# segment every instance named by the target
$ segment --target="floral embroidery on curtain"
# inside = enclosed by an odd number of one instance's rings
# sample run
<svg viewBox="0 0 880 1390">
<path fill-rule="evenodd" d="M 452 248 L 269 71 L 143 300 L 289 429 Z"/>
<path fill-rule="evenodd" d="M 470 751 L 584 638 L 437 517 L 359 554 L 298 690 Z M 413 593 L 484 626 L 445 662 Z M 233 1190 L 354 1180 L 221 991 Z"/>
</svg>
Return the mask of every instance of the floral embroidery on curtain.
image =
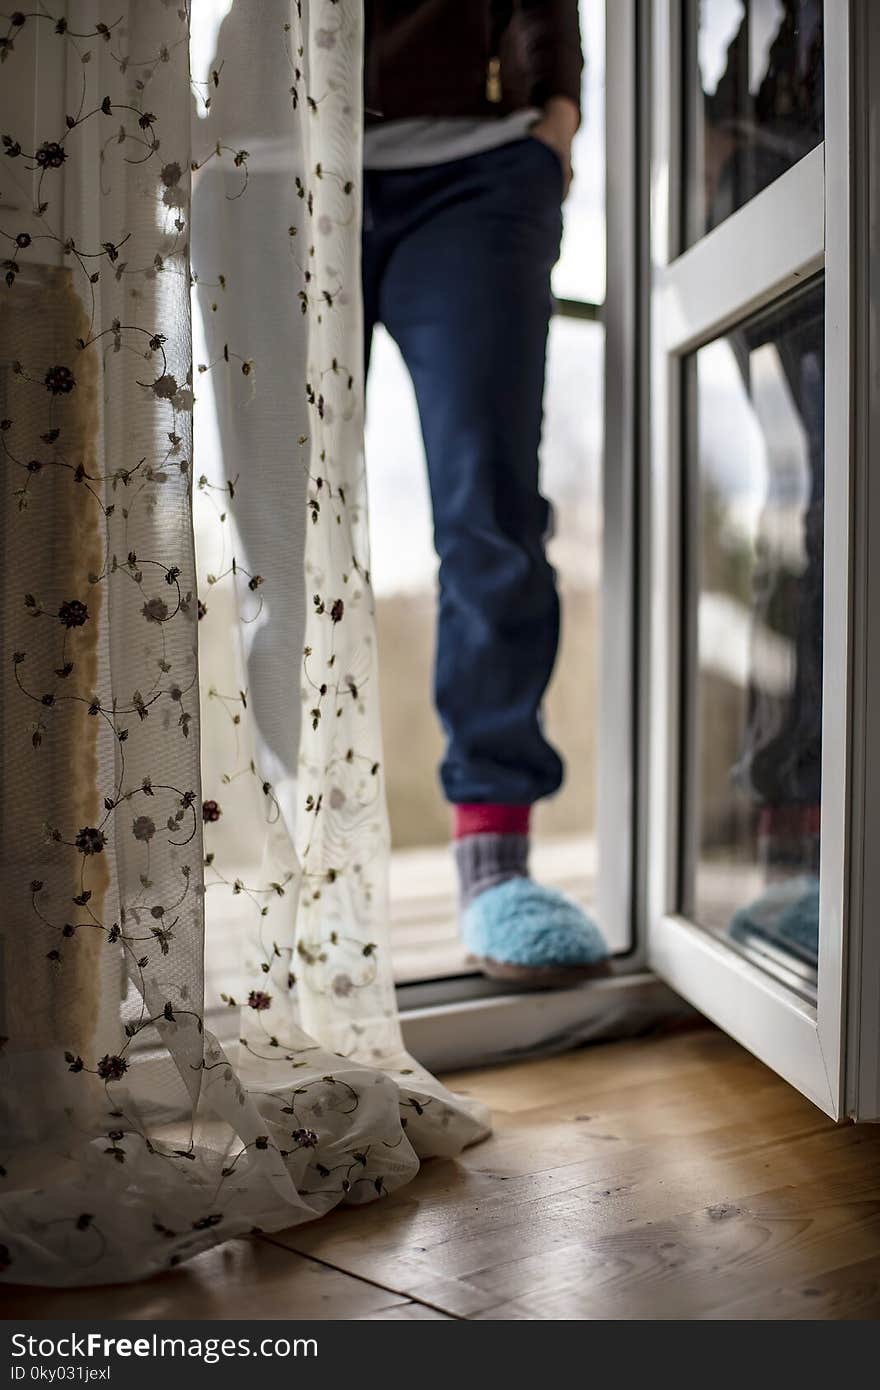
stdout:
<svg viewBox="0 0 880 1390">
<path fill-rule="evenodd" d="M 388 852 L 362 454 L 363 387 L 359 287 L 361 8 L 354 0 L 195 0 L 192 7 L 156 0 L 72 0 L 11 14 L 0 26 L 0 235 L 5 283 L 0 345 L 3 577 L 2 955 L 0 959 L 0 1258 L 7 1280 L 69 1284 L 140 1278 L 232 1236 L 309 1221 L 340 1202 L 373 1201 L 408 1180 L 424 1155 L 455 1153 L 487 1132 L 484 1112 L 449 1093 L 403 1051 L 388 953 L 386 882 Z M 189 69 L 189 23 L 202 71 Z"/>
</svg>

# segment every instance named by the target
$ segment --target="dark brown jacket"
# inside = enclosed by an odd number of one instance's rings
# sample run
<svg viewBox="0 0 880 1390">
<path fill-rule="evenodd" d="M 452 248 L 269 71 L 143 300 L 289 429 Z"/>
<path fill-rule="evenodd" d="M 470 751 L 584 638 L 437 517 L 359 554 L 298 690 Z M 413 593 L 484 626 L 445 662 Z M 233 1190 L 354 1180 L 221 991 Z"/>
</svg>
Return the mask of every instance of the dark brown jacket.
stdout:
<svg viewBox="0 0 880 1390">
<path fill-rule="evenodd" d="M 365 0 L 365 108 L 368 121 L 421 116 L 488 116 L 505 114 L 528 106 L 542 106 L 551 96 L 564 95 L 579 104 L 582 61 L 577 0 Z"/>
</svg>

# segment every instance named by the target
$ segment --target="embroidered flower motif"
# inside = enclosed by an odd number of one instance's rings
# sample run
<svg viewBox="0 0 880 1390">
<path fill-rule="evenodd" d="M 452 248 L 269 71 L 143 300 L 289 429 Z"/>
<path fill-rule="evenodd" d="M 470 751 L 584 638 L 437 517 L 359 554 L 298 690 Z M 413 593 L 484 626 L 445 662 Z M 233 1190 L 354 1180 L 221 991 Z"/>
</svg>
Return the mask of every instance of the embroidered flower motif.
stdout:
<svg viewBox="0 0 880 1390">
<path fill-rule="evenodd" d="M 219 1224 L 223 1219 L 222 1214 L 214 1213 L 203 1217 L 193 1221 L 192 1226 L 193 1230 L 204 1230 L 209 1229 Z"/>
<path fill-rule="evenodd" d="M 149 600 L 144 604 L 141 611 L 146 620 L 153 623 L 160 624 L 166 621 L 169 615 L 168 605 L 162 599 L 157 597 Z"/>
<path fill-rule="evenodd" d="M 156 832 L 156 827 L 154 822 L 148 815 L 141 815 L 134 819 L 132 829 L 132 833 L 137 840 L 145 842 L 149 842 L 154 836 Z"/>
<path fill-rule="evenodd" d="M 62 624 L 69 629 L 83 626 L 87 621 L 89 616 L 86 604 L 76 599 L 64 601 L 59 609 L 58 616 Z"/>
<path fill-rule="evenodd" d="M 45 141 L 37 150 L 35 154 L 36 163 L 41 169 L 58 168 L 65 162 L 67 155 L 62 145 L 53 141 Z"/>
<path fill-rule="evenodd" d="M 165 373 L 152 383 L 151 388 L 155 395 L 161 399 L 173 399 L 177 394 L 179 388 L 176 378 L 171 374 Z"/>
<path fill-rule="evenodd" d="M 346 972 L 335 975 L 331 983 L 331 988 L 334 994 L 342 998 L 349 997 L 354 989 L 354 982 Z"/>
<path fill-rule="evenodd" d="M 107 841 L 102 831 L 94 827 L 83 827 L 78 832 L 75 839 L 75 845 L 83 854 L 94 855 L 102 853 Z"/>
<path fill-rule="evenodd" d="M 106 1054 L 97 1062 L 97 1073 L 100 1078 L 106 1081 L 113 1081 L 120 1080 L 129 1067 L 125 1059 L 117 1055 Z"/>
<path fill-rule="evenodd" d="M 291 1137 L 298 1146 L 302 1148 L 315 1148 L 319 1140 L 318 1134 L 314 1130 L 302 1128 L 292 1132 Z"/>
<path fill-rule="evenodd" d="M 44 378 L 45 385 L 52 395 L 69 394 L 74 388 L 76 384 L 75 377 L 69 368 L 63 365 L 57 365 L 48 369 Z"/>
<path fill-rule="evenodd" d="M 204 800 L 202 807 L 203 823 L 213 823 L 218 821 L 222 814 L 222 809 L 216 800 Z"/>
<path fill-rule="evenodd" d="M 200 621 L 207 615 L 208 609 L 206 604 L 200 599 L 197 602 L 197 613 L 198 621 Z"/>
<path fill-rule="evenodd" d="M 344 604 L 342 599 L 336 599 L 331 607 L 330 614 L 331 619 L 334 624 L 338 623 L 342 620 L 344 613 Z"/>
<path fill-rule="evenodd" d="M 270 1008 L 271 1002 L 271 995 L 262 991 L 251 991 L 248 997 L 248 1006 L 256 1011 L 264 1011 Z"/>
<path fill-rule="evenodd" d="M 31 243 L 31 238 L 29 234 L 25 232 L 21 232 L 15 237 L 16 245 L 19 249 L 26 249 Z"/>
<path fill-rule="evenodd" d="M 170 951 L 170 947 L 169 943 L 174 939 L 172 930 L 169 928 L 153 927 L 151 930 L 153 935 L 159 943 L 160 949 L 163 956 L 168 956 Z M 168 1012 L 171 1008 L 171 1005 L 166 1003 L 166 1017 L 173 1022 L 173 1010 L 170 1016 Z"/>
<path fill-rule="evenodd" d="M 160 176 L 163 184 L 169 188 L 178 184 L 182 176 L 182 170 L 180 164 L 175 161 L 170 162 L 163 166 Z"/>
</svg>

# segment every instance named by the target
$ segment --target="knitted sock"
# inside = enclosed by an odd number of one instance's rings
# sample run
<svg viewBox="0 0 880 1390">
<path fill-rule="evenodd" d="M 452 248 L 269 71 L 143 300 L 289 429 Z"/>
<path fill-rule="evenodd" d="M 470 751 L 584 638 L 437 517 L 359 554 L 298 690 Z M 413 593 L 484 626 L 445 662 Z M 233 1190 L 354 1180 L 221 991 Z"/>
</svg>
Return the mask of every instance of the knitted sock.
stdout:
<svg viewBox="0 0 880 1390">
<path fill-rule="evenodd" d="M 529 807 L 486 804 L 463 804 L 454 808 L 454 855 L 459 878 L 460 904 L 462 911 L 483 891 L 514 878 L 528 876 L 529 835 Z"/>
</svg>

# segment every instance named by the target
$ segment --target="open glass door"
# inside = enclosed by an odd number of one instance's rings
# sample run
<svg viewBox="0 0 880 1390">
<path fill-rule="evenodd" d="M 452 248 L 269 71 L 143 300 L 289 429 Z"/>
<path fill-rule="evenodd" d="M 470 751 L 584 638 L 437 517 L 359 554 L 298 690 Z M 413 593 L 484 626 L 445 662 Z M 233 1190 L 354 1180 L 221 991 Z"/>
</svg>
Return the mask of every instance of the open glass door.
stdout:
<svg viewBox="0 0 880 1390">
<path fill-rule="evenodd" d="M 868 516 L 861 499 L 870 398 L 860 354 L 862 307 L 870 298 L 865 209 L 855 171 L 872 90 L 868 6 L 807 0 L 654 0 L 652 39 L 654 81 L 651 257 L 652 409 L 649 892 L 648 961 L 668 982 L 833 1116 L 877 1117 L 877 1070 L 866 1062 L 876 1037 L 876 940 L 864 902 L 866 686 L 868 586 L 865 565 Z"/>
</svg>

